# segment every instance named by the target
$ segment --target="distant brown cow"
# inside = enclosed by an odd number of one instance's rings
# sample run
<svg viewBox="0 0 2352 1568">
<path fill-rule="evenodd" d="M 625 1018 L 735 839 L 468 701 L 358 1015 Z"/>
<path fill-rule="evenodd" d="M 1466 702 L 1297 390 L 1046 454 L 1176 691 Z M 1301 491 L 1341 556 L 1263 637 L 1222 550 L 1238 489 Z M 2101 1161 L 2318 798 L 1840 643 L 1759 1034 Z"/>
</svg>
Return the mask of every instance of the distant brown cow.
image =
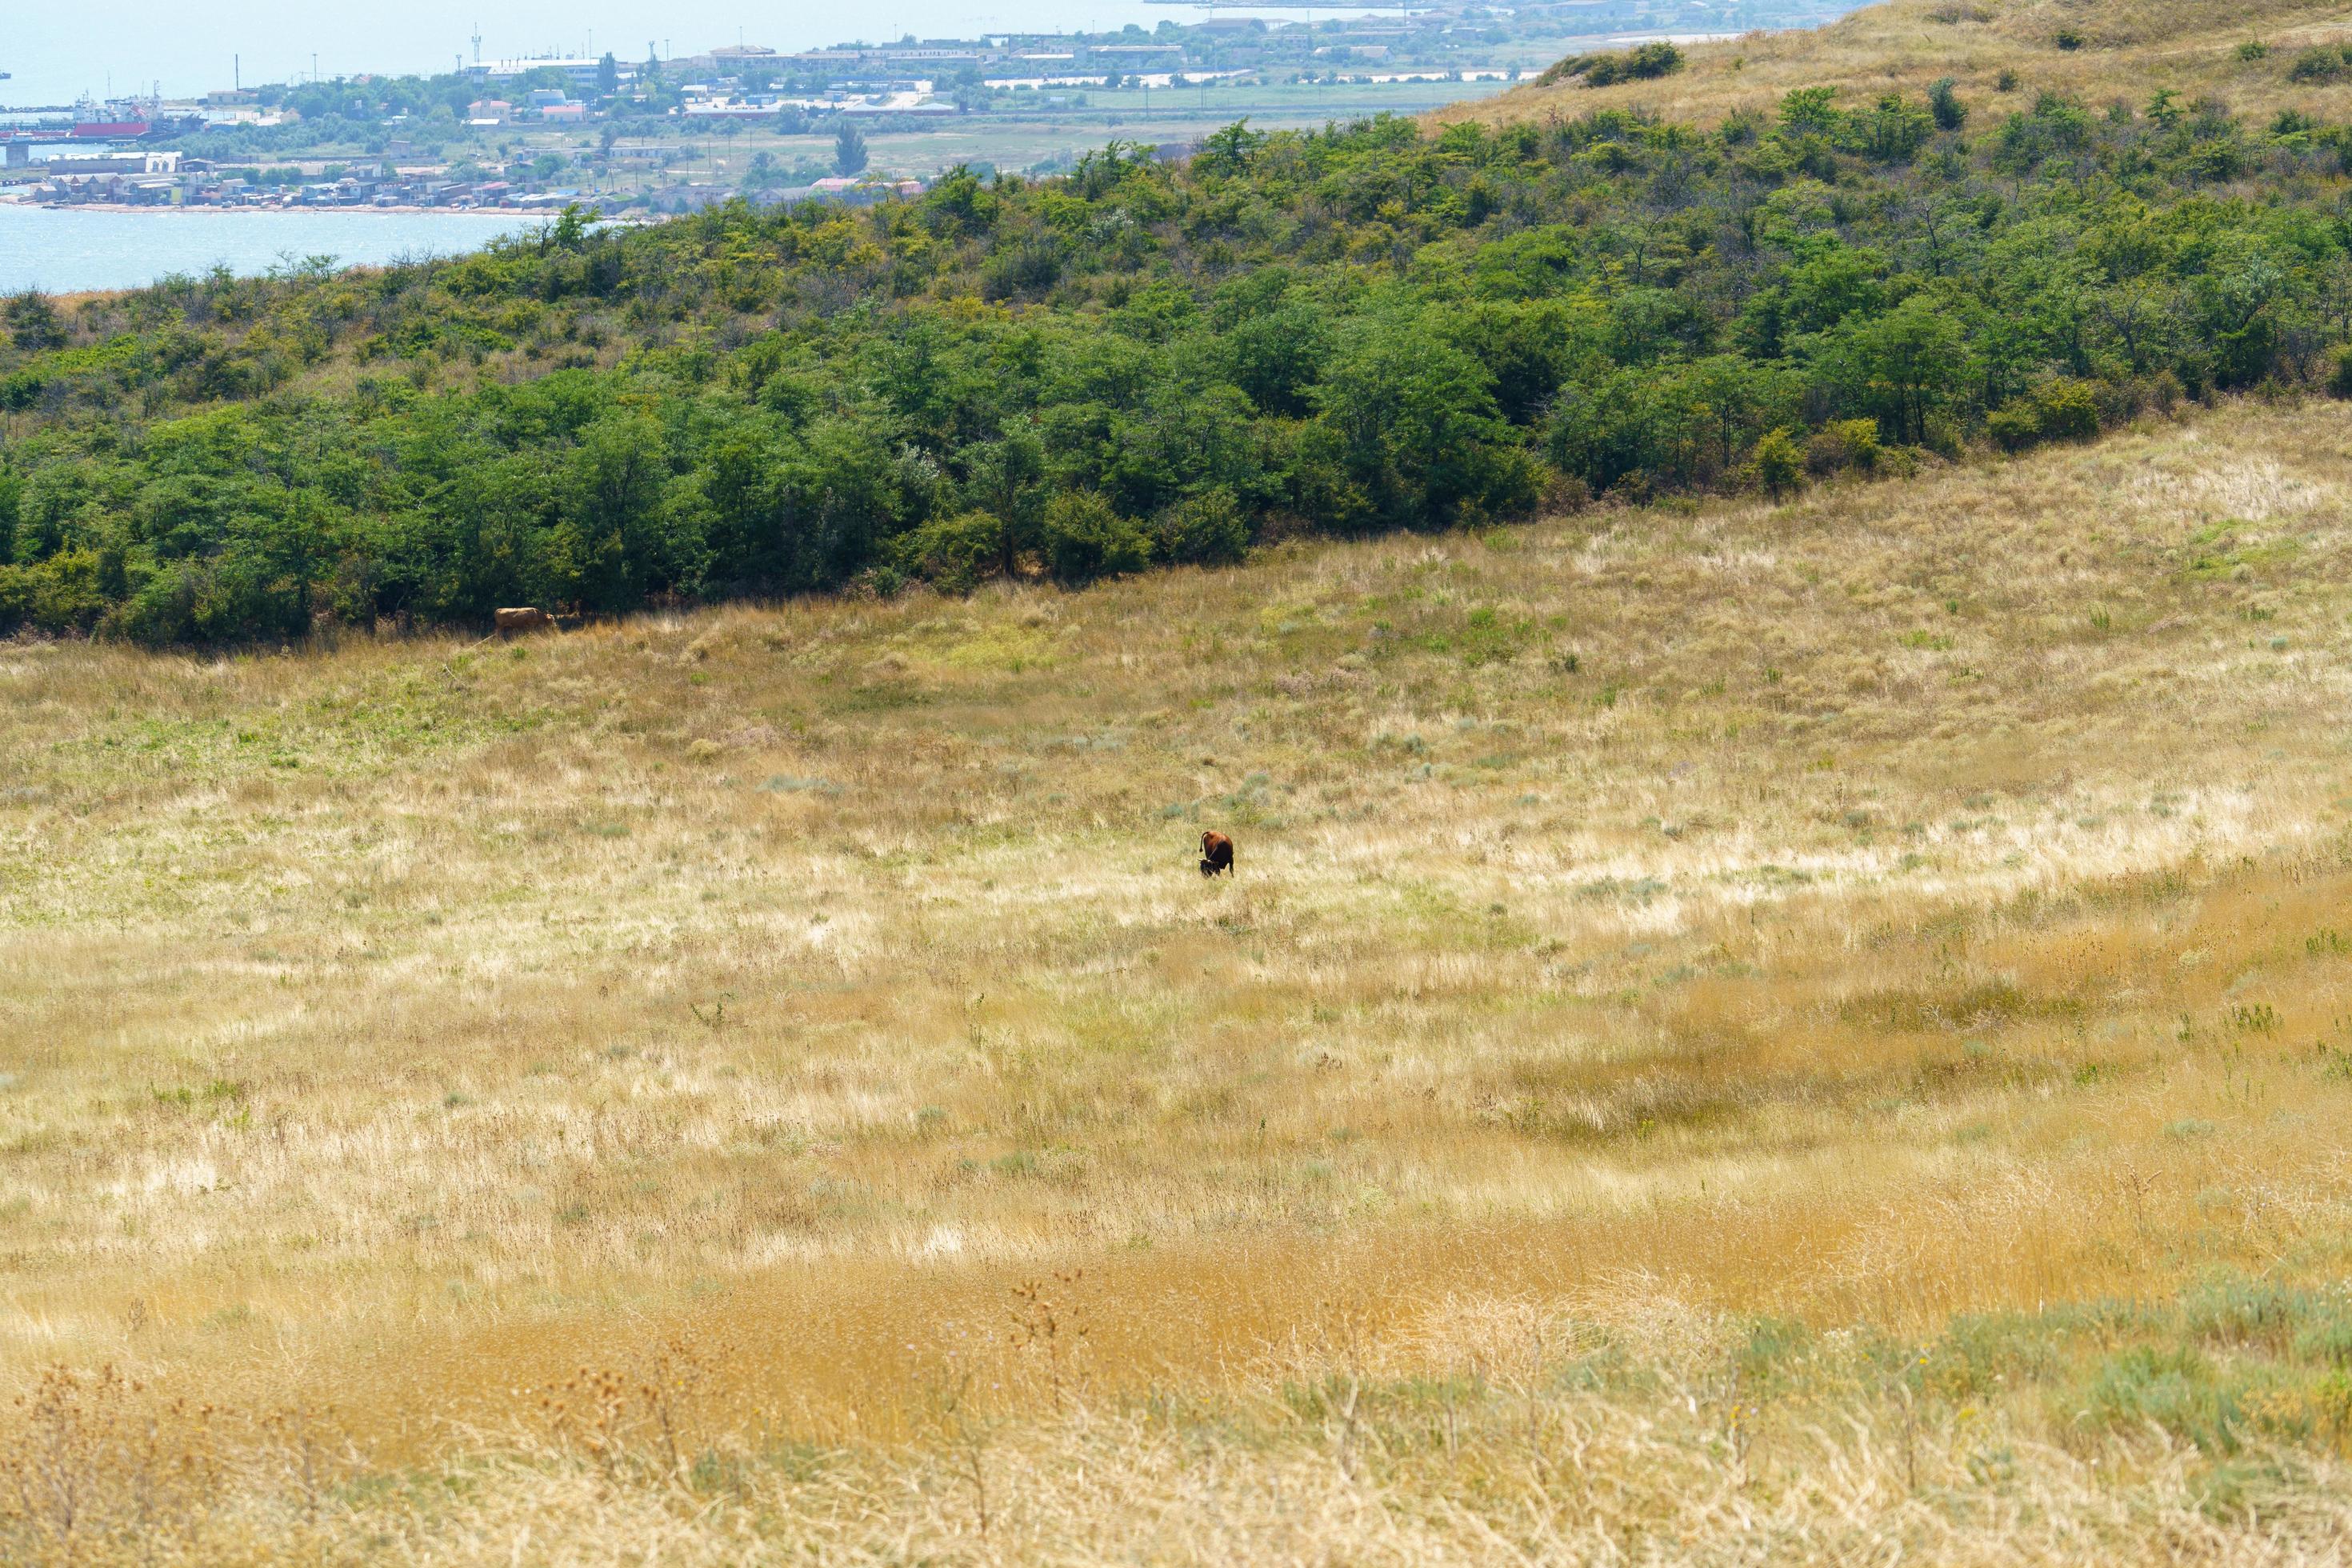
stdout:
<svg viewBox="0 0 2352 1568">
<path fill-rule="evenodd" d="M 1234 851 L 1232 840 L 1223 834 L 1212 830 L 1203 832 L 1201 842 L 1202 855 L 1200 868 L 1204 877 L 1212 877 L 1220 872 L 1231 873 L 1234 869 Z"/>
<path fill-rule="evenodd" d="M 551 629 L 555 624 L 553 617 L 537 607 L 498 608 L 494 614 L 495 630 L 502 636 Z"/>
</svg>

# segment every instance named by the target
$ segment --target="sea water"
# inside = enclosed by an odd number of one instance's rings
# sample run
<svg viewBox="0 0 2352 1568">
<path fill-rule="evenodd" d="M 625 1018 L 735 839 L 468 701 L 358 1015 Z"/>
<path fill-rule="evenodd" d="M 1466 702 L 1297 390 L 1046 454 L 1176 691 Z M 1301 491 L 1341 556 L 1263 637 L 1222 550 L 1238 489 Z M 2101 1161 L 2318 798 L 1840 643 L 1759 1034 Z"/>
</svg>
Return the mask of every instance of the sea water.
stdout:
<svg viewBox="0 0 2352 1568">
<path fill-rule="evenodd" d="M 152 211 L 110 211 L 0 204 L 0 295 L 34 288 L 55 293 L 142 287 L 173 274 L 200 275 L 221 264 L 238 275 L 259 274 L 327 256 L 338 266 L 374 265 L 477 250 L 498 237 L 532 232 L 551 220 L 547 215 L 508 213 L 417 213 L 325 210 L 264 211 L 158 209 Z"/>
</svg>

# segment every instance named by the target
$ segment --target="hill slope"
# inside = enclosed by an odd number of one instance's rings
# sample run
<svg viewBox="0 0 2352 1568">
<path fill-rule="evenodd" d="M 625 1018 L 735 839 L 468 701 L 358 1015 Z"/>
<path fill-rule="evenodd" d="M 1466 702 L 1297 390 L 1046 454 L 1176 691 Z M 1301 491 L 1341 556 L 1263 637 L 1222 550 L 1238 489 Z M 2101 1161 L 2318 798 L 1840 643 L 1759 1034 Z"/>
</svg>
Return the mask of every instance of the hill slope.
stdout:
<svg viewBox="0 0 2352 1568">
<path fill-rule="evenodd" d="M 2212 97 L 2235 113 L 2268 116 L 2284 109 L 2335 121 L 2352 114 L 2352 71 L 2343 68 L 2341 47 L 2352 42 L 2352 20 L 2341 5 L 2304 0 L 2258 0 L 2242 5 L 2200 0 L 2128 0 L 2121 5 L 2065 0 L 1885 0 L 1819 30 L 1770 34 L 1686 47 L 1687 68 L 1665 79 L 1589 88 L 1580 84 L 1527 85 L 1487 100 L 1454 105 L 1432 116 L 1441 122 L 1507 123 L 1636 106 L 1669 120 L 1711 124 L 1738 110 L 1769 115 L 1789 90 L 1828 85 L 1862 102 L 1891 90 L 1918 95 L 1948 77 L 1974 100 L 2015 93 L 2021 108 L 2042 92 L 2066 94 L 2100 107 L 2118 99 L 2137 109 L 2160 90 L 2175 91 L 2185 104 Z M 2324 74 L 2295 75 L 2296 61 L 2313 48 L 2339 52 L 2334 68 Z M 1999 85 L 2005 72 L 2015 78 L 2006 93 Z"/>
<path fill-rule="evenodd" d="M 2154 99 L 2106 114 L 2058 92 L 1783 90 L 1834 70 L 1832 36 L 1784 42 L 1786 78 L 1743 68 L 1769 112 L 1696 124 L 1610 111 L 1428 135 L 1393 120 L 1265 138 L 1234 125 L 1179 169 L 1136 147 L 1108 149 L 1053 183 L 950 178 L 917 203 L 722 211 L 638 232 L 594 234 L 573 214 L 542 236 L 479 256 L 356 277 L 296 268 L 276 279 L 193 279 L 68 310 L 33 296 L 6 302 L 0 363 L 0 630 L 90 631 L 158 646 L 270 644 L 325 626 L 483 625 L 500 605 L 570 605 L 588 612 L 1003 575 L 1083 582 L 1165 563 L 1220 563 L 1276 539 L 1477 525 L 1591 496 L 1779 492 L 1813 474 L 2080 437 L 2217 389 L 2352 384 L 2347 123 Z M 1729 78 L 1705 63 L 1638 91 L 1709 90 Z"/>
<path fill-rule="evenodd" d="M 1431 1561 L 1746 1560 L 1762 1531 L 1820 1554 L 1980 1562 L 2326 1560 L 2347 1540 L 2341 1260 L 2352 1216 L 2337 1130 L 2352 1109 L 2345 710 L 2351 482 L 2334 408 L 2239 405 L 1907 483 L 1825 486 L 1799 501 L 1614 510 L 1483 534 L 1288 547 L 1246 567 L 1107 584 L 655 617 L 506 647 L 428 639 L 214 663 L 62 643 L 0 648 L 0 1258 L 8 1372 L 85 1368 L 6 1415 L 0 1466 L 71 1480 L 82 1550 L 409 1559 Z M 0 1490 L 5 1555 L 54 1555 L 67 1528 L 50 1492 Z M 1204 883 L 1191 860 L 1202 825 L 1238 837 L 1239 876 Z"/>
</svg>

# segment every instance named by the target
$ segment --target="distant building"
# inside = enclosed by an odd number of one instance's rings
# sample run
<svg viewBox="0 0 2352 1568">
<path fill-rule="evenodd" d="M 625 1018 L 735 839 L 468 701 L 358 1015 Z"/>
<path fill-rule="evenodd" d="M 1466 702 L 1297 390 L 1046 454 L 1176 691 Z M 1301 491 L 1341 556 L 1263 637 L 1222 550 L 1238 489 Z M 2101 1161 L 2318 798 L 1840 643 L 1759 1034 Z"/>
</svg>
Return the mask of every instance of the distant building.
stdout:
<svg viewBox="0 0 2352 1568">
<path fill-rule="evenodd" d="M 177 174 L 181 156 L 178 152 L 142 151 L 52 158 L 42 166 L 45 173 L 53 175 L 166 175 Z"/>
<path fill-rule="evenodd" d="M 594 89 L 600 86 L 603 68 L 603 58 L 561 57 L 542 58 L 521 58 L 479 63 L 467 68 L 478 80 L 509 80 L 545 69 L 561 70 L 575 87 Z M 618 66 L 619 80 L 625 82 L 635 79 L 635 68 L 623 64 Z"/>
</svg>

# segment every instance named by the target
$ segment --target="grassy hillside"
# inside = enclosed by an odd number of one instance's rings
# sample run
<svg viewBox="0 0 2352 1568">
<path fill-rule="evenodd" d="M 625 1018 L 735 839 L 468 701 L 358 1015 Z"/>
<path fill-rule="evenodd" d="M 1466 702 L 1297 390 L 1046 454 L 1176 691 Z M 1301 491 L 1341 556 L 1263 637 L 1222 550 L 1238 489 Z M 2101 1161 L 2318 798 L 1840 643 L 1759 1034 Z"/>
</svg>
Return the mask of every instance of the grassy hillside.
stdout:
<svg viewBox="0 0 2352 1568">
<path fill-rule="evenodd" d="M 1790 89 L 1830 85 L 1858 104 L 1891 91 L 1921 95 L 1937 79 L 1953 79 L 1962 92 L 2029 105 L 2039 93 L 2058 93 L 2103 108 L 2117 100 L 2137 110 L 2159 90 L 2170 90 L 2185 104 L 2210 98 L 2233 112 L 2268 117 L 2284 110 L 2335 121 L 2352 113 L 2352 78 L 2340 51 L 2352 38 L 2352 19 L 2340 5 L 2305 0 L 2257 0 L 2228 6 L 2189 0 L 2126 0 L 2092 5 L 2076 0 L 1885 0 L 1816 31 L 1751 35 L 1731 41 L 1686 47 L 1687 68 L 1669 77 L 1591 88 L 1574 83 L 1529 84 L 1487 100 L 1450 106 L 1434 119 L 1495 124 L 1582 116 L 1602 109 L 1640 109 L 1669 119 L 1711 124 L 1739 111 L 1768 114 Z"/>
<path fill-rule="evenodd" d="M 2352 1104 L 2346 461 L 2336 407 L 2244 402 L 1909 482 L 1590 513 L 1517 529 L 1283 547 L 1239 569 L 645 618 L 509 647 L 428 638 L 210 660 L 65 642 L 0 648 L 0 1361 L 29 1398 L 0 1414 L 0 1556 L 200 1560 L 1177 1562 L 2336 1561 L 2345 1550 L 2352 1396 L 2343 1121 Z M 1202 825 L 1236 835 L 1240 875 L 1207 884 L 1191 864 Z"/>
</svg>

